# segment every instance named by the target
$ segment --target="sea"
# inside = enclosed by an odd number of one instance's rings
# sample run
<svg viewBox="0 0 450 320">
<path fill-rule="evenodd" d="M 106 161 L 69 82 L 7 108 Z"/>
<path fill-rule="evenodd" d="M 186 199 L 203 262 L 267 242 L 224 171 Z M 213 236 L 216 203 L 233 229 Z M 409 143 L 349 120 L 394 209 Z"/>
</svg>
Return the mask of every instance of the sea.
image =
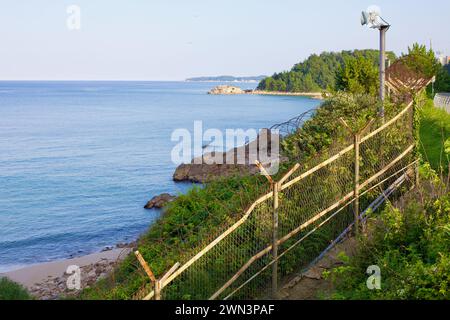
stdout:
<svg viewBox="0 0 450 320">
<path fill-rule="evenodd" d="M 142 208 L 149 199 L 161 193 L 182 194 L 192 187 L 192 183 L 174 183 L 172 177 L 177 164 L 173 162 L 172 151 L 178 142 L 171 138 L 177 128 L 194 133 L 194 123 L 201 121 L 202 129 L 261 129 L 283 122 L 319 105 L 319 101 L 304 97 L 245 95 L 208 95 L 207 91 L 220 83 L 207 82 L 53 81 L 1 81 L 0 86 L 0 272 L 10 271 L 29 265 L 90 254 L 121 243 L 131 242 L 148 229 L 161 214 L 160 210 Z M 232 83 L 244 89 L 254 89 L 256 83 Z"/>
</svg>

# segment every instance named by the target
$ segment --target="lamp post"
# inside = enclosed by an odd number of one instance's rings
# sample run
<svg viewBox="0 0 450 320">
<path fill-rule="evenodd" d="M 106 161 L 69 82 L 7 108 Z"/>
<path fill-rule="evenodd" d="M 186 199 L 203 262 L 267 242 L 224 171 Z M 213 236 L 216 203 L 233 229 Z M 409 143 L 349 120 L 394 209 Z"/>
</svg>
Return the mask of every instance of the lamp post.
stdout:
<svg viewBox="0 0 450 320">
<path fill-rule="evenodd" d="M 362 12 L 361 19 L 361 24 L 369 26 L 371 28 L 380 30 L 380 55 L 379 76 L 380 86 L 379 93 L 379 97 L 381 104 L 380 108 L 379 113 L 380 118 L 384 121 L 384 111 L 385 89 L 385 82 L 386 60 L 386 34 L 390 27 L 390 24 L 385 21 L 380 15 L 380 9 L 375 6 L 370 6 L 367 10 Z"/>
</svg>

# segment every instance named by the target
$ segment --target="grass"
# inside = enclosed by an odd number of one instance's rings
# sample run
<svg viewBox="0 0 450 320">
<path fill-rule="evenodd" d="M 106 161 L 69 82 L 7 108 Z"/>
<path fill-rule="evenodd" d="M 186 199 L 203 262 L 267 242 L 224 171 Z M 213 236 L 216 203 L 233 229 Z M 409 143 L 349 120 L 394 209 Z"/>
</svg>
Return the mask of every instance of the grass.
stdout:
<svg viewBox="0 0 450 320">
<path fill-rule="evenodd" d="M 432 168 L 440 173 L 442 165 L 442 170 L 447 171 L 447 159 L 444 150 L 444 144 L 446 140 L 450 138 L 450 115 L 444 110 L 435 107 L 432 100 L 428 100 L 420 111 L 420 128 L 419 132 L 421 145 L 420 150 L 425 161 L 429 162 Z"/>
<path fill-rule="evenodd" d="M 26 289 L 22 286 L 6 278 L 0 278 L 0 300 L 28 300 L 32 299 L 32 298 Z"/>
</svg>

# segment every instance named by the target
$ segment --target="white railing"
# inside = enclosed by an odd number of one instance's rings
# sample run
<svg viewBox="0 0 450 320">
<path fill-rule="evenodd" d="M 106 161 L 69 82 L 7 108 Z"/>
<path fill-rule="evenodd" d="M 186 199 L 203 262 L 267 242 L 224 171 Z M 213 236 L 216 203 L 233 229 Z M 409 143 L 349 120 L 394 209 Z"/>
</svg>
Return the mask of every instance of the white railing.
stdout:
<svg viewBox="0 0 450 320">
<path fill-rule="evenodd" d="M 439 108 L 445 109 L 448 112 L 446 113 L 450 113 L 450 93 L 437 93 L 434 98 L 434 105 Z"/>
</svg>

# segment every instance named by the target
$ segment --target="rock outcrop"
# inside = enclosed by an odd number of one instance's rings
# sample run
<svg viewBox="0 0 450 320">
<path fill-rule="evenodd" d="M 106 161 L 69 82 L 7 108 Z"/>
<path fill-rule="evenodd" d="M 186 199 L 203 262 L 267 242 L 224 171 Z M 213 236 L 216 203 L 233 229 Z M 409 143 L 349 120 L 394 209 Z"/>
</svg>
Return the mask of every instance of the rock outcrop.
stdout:
<svg viewBox="0 0 450 320">
<path fill-rule="evenodd" d="M 214 164 L 210 165 L 204 164 L 182 164 L 178 166 L 173 175 L 173 181 L 189 181 L 198 183 L 202 183 L 210 181 L 218 177 L 226 177 L 238 174 L 253 174 L 259 171 L 256 165 L 244 165 L 222 164 Z"/>
<path fill-rule="evenodd" d="M 246 92 L 245 91 L 238 87 L 226 85 L 220 85 L 212 89 L 208 92 L 208 94 L 219 95 L 228 95 L 243 94 Z"/>
<path fill-rule="evenodd" d="M 164 207 L 167 203 L 172 201 L 177 197 L 166 193 L 164 193 L 157 196 L 155 196 L 149 201 L 147 203 L 144 207 L 145 209 L 160 208 Z"/>
<path fill-rule="evenodd" d="M 182 164 L 177 167 L 173 175 L 173 181 L 188 181 L 202 183 L 210 181 L 218 177 L 226 177 L 234 175 L 254 174 L 260 172 L 254 162 L 255 159 L 259 160 L 265 167 L 270 166 L 277 158 L 281 163 L 287 159 L 281 157 L 277 154 L 272 154 L 272 149 L 271 142 L 279 138 L 278 134 L 273 134 L 267 129 L 263 129 L 255 140 L 243 146 L 232 149 L 226 152 L 212 152 L 206 153 L 201 157 L 194 158 L 190 164 Z M 265 159 L 260 159 L 259 154 L 269 155 L 271 159 L 270 163 Z"/>
</svg>

